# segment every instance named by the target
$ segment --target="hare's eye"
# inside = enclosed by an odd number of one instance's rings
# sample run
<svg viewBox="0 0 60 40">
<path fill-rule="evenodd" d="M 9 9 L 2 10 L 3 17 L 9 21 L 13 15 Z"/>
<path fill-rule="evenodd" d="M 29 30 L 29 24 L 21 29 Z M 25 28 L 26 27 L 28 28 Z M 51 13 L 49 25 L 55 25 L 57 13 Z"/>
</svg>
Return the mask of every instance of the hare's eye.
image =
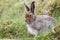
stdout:
<svg viewBox="0 0 60 40">
<path fill-rule="evenodd" d="M 31 18 L 31 15 L 30 16 Z"/>
</svg>

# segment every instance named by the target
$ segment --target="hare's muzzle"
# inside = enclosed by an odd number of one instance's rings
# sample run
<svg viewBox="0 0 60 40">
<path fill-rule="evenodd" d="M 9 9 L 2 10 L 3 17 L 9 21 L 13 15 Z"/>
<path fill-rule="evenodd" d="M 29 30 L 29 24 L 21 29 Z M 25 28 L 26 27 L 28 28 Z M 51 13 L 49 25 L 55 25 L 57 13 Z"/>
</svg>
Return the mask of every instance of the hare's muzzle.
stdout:
<svg viewBox="0 0 60 40">
<path fill-rule="evenodd" d="M 30 18 L 26 18 L 25 21 L 26 23 L 30 23 Z"/>
</svg>

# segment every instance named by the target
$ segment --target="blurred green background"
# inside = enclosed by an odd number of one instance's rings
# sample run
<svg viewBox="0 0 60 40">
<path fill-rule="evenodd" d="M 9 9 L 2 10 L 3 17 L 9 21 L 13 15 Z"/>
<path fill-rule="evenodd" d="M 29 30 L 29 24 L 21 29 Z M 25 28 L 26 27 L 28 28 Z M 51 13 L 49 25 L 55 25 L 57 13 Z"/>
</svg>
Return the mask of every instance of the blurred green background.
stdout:
<svg viewBox="0 0 60 40">
<path fill-rule="evenodd" d="M 27 36 L 27 30 L 26 25 L 24 21 L 25 18 L 24 18 L 26 11 L 24 6 L 24 2 L 25 3 L 30 6 L 31 2 L 33 1 L 37 2 L 35 3 L 36 5 L 35 12 L 37 15 L 44 14 L 48 14 L 48 15 L 53 17 L 56 18 L 57 22 L 56 27 L 55 29 L 56 33 L 49 33 L 48 35 L 44 36 L 39 36 L 38 35 L 37 40 L 60 40 L 60 32 L 59 34 L 60 30 L 60 0 L 0 0 L 0 39 L 8 38 L 9 39 L 15 39 L 20 38 L 22 40 L 33 40 L 33 37 L 35 36 Z"/>
</svg>

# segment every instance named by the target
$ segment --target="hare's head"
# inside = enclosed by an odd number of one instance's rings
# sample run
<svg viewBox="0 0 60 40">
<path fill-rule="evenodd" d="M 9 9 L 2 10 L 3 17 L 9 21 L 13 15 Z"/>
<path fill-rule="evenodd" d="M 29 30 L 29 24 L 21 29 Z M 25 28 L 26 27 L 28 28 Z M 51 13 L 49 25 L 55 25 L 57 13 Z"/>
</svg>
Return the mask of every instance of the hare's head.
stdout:
<svg viewBox="0 0 60 40">
<path fill-rule="evenodd" d="M 25 22 L 29 24 L 30 23 L 34 21 L 35 19 L 34 8 L 35 10 L 35 3 L 34 0 L 31 4 L 31 5 L 30 9 L 26 4 L 24 4 L 26 8 L 27 11 L 25 15 Z"/>
</svg>

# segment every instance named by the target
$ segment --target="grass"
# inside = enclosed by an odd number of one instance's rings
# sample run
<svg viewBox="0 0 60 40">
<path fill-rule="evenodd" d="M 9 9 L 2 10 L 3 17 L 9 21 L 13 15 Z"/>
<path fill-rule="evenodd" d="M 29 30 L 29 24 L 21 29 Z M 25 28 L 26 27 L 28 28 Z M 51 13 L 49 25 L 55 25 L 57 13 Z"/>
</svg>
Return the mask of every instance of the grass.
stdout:
<svg viewBox="0 0 60 40">
<path fill-rule="evenodd" d="M 27 36 L 27 30 L 26 25 L 24 21 L 24 14 L 26 13 L 25 10 L 23 3 L 24 2 L 27 0 L 23 1 L 21 0 L 20 2 L 22 3 L 19 3 L 19 0 L 12 0 L 14 1 L 10 0 L 9 1 L 1 0 L 0 0 L 1 5 L 0 3 L 1 7 L 0 5 L 0 39 L 5 39 L 3 38 L 12 39 L 16 39 L 20 40 L 18 39 L 25 40 L 33 40 L 34 36 L 33 35 L 31 36 Z M 44 36 L 40 35 L 40 33 L 37 37 L 37 40 L 56 40 L 54 38 L 54 34 L 53 36 L 54 33 L 50 33 Z M 53 12 L 54 17 L 56 17 L 56 19 L 58 22 L 56 23 L 60 24 L 60 19 L 59 12 L 60 14 L 59 10 L 60 12 L 60 8 L 55 8 Z M 38 8 L 37 11 L 38 13 Z M 17 5 L 17 6 L 16 7 L 16 5 Z M 55 13 L 56 13 L 56 14 L 55 15 Z M 57 20 L 57 18 L 58 18 L 58 19 Z"/>
</svg>

